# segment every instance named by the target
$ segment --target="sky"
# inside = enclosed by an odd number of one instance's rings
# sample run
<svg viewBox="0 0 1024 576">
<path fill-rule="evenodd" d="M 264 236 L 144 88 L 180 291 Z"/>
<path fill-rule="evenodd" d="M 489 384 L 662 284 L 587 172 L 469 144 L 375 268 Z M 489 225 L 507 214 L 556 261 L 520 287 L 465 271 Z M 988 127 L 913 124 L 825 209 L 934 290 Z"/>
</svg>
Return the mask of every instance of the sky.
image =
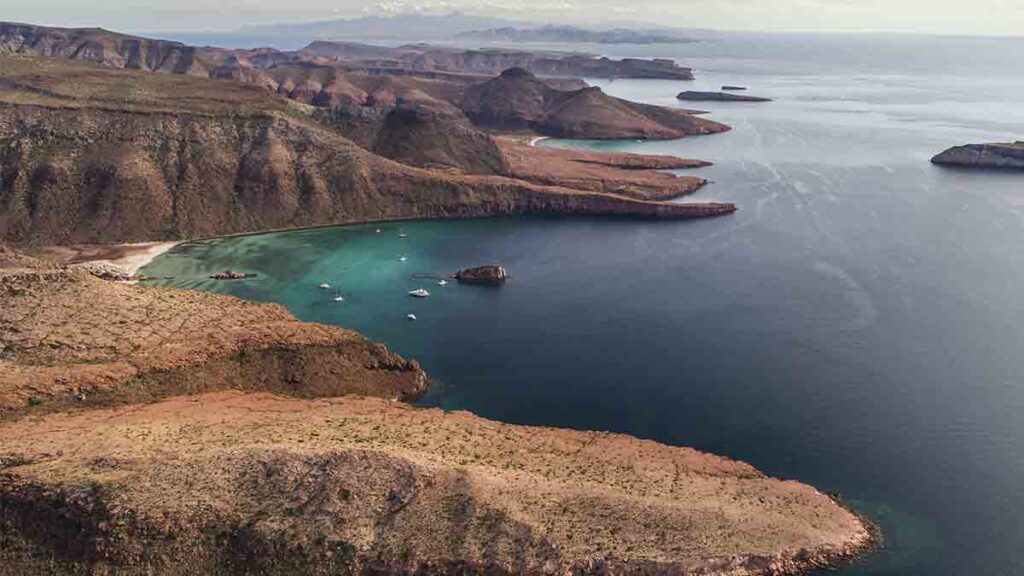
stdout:
<svg viewBox="0 0 1024 576">
<path fill-rule="evenodd" d="M 323 20 L 404 13 L 446 13 L 456 10 L 468 13 L 561 24 L 593 25 L 601 21 L 647 22 L 677 27 L 731 30 L 868 32 L 887 31 L 951 34 L 1024 35 L 1024 0 L 578 0 L 0 0 L 0 20 L 60 26 L 96 26 L 128 32 L 191 31 L 226 31 L 246 25 Z"/>
</svg>

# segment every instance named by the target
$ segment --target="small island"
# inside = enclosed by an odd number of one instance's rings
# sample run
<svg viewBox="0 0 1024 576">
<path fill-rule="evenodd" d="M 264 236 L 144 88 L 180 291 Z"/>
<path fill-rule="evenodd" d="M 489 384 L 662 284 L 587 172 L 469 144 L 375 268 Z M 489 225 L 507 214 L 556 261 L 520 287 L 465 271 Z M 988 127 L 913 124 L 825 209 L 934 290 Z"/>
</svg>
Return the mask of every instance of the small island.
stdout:
<svg viewBox="0 0 1024 576">
<path fill-rule="evenodd" d="M 491 265 L 462 269 L 453 276 L 461 283 L 482 285 L 489 286 L 500 286 L 504 284 L 508 278 L 508 273 L 504 267 L 496 265 Z"/>
<path fill-rule="evenodd" d="M 710 101 L 733 102 L 769 102 L 772 100 L 767 98 L 735 94 L 731 94 L 726 92 L 700 91 L 687 90 L 682 92 L 677 95 L 677 99 L 685 101 Z M 740 90 L 740 88 L 729 88 L 732 90 Z"/>
<path fill-rule="evenodd" d="M 950 148 L 935 156 L 931 160 L 933 164 L 978 168 L 1024 169 L 1024 141 L 1017 141 L 1012 143 L 969 144 Z"/>
</svg>

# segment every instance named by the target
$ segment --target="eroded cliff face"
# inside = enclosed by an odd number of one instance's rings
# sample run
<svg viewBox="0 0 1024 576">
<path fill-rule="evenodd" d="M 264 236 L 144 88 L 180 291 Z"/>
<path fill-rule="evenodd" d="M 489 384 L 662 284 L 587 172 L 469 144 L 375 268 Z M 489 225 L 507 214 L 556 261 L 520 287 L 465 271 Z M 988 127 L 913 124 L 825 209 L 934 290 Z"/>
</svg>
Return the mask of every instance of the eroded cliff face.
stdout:
<svg viewBox="0 0 1024 576">
<path fill-rule="evenodd" d="M 8 574 L 619 574 L 786 575 L 848 559 L 872 541 L 869 531 L 857 517 L 807 485 L 772 479 L 743 463 L 619 435 L 515 426 L 488 421 L 468 414 L 419 409 L 378 399 L 351 397 L 311 402 L 237 391 L 166 400 L 150 405 L 23 420 L 0 426 L 0 566 Z"/>
</svg>

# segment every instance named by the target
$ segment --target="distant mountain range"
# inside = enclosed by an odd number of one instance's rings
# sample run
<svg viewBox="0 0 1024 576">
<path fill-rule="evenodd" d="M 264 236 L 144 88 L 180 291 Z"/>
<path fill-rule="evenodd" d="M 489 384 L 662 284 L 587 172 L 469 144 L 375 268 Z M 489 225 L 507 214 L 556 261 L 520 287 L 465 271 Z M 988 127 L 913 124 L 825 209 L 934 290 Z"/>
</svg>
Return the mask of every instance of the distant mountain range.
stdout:
<svg viewBox="0 0 1024 576">
<path fill-rule="evenodd" d="M 529 27 L 528 23 L 456 12 L 444 15 L 418 14 L 403 14 L 391 16 L 375 16 L 312 22 L 246 26 L 239 28 L 238 33 L 244 35 L 265 35 L 295 37 L 300 36 L 307 40 L 322 39 L 387 39 L 408 41 L 450 39 L 467 32 L 506 27 Z"/>
<path fill-rule="evenodd" d="M 607 30 L 595 30 L 569 26 L 559 26 L 547 25 L 537 28 L 503 27 L 469 31 L 458 34 L 456 38 L 463 39 L 494 41 L 564 43 L 638 44 L 677 43 L 687 43 L 697 41 L 673 31 L 663 30 L 618 28 Z"/>
<path fill-rule="evenodd" d="M 587 28 L 558 25 L 548 25 L 454 12 L 446 15 L 424 14 L 403 14 L 391 16 L 372 16 L 311 22 L 244 26 L 233 32 L 212 33 L 190 32 L 167 34 L 161 36 L 195 45 L 216 45 L 230 47 L 272 46 L 281 49 L 297 49 L 315 40 L 363 41 L 367 40 L 408 42 L 454 40 L 494 42 L 601 43 L 645 44 L 691 42 L 699 35 L 697 31 L 652 27 L 648 24 L 621 22 Z"/>
</svg>

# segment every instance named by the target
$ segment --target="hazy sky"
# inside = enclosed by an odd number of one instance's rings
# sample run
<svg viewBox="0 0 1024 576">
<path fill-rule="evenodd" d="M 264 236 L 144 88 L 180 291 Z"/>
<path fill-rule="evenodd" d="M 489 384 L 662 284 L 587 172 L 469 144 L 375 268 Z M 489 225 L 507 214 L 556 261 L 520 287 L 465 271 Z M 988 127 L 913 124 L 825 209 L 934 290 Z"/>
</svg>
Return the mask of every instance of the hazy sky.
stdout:
<svg viewBox="0 0 1024 576">
<path fill-rule="evenodd" d="M 90 25 L 135 32 L 154 31 L 229 30 L 241 25 L 330 19 L 363 15 L 413 12 L 442 13 L 458 10 L 478 14 L 563 23 L 589 24 L 599 20 L 641 21 L 684 27 L 755 30 L 892 31 L 1024 35 L 1024 0 L 556 0 L 0 0 L 0 19 L 55 25 L 78 26 Z"/>
</svg>

